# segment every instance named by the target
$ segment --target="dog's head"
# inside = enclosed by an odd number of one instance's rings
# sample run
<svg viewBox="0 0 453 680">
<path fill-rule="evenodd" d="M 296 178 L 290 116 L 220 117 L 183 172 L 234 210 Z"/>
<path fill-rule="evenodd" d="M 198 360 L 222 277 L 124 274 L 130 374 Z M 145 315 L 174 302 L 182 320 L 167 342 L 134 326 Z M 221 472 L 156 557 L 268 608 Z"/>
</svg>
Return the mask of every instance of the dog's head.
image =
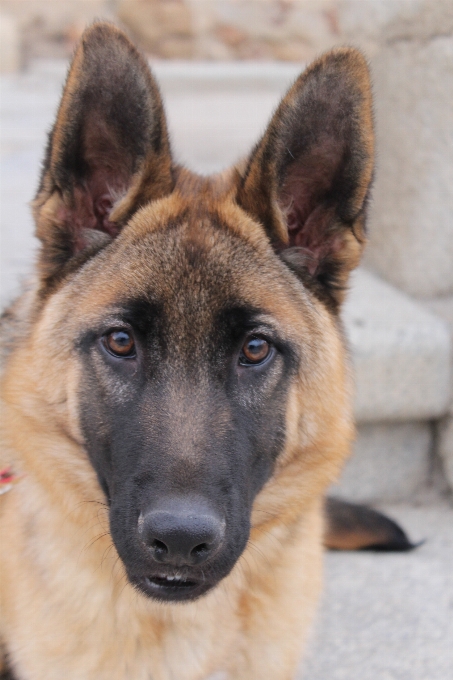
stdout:
<svg viewBox="0 0 453 680">
<path fill-rule="evenodd" d="M 349 272 L 358 262 L 364 241 L 365 210 L 372 171 L 373 139 L 368 70 L 360 53 L 342 48 L 319 59 L 300 76 L 277 109 L 267 130 L 245 163 L 215 178 L 200 178 L 173 163 L 160 94 L 146 63 L 122 33 L 110 25 L 96 24 L 85 33 L 73 60 L 49 144 L 34 211 L 42 247 L 39 262 L 41 314 L 33 342 L 41 358 L 39 388 L 70 438 L 82 444 L 109 505 L 111 535 L 131 582 L 148 595 L 163 600 L 189 600 L 203 594 L 229 573 L 247 544 L 251 527 L 297 511 L 302 502 L 322 492 L 346 454 L 351 435 L 350 399 L 337 316 Z"/>
</svg>

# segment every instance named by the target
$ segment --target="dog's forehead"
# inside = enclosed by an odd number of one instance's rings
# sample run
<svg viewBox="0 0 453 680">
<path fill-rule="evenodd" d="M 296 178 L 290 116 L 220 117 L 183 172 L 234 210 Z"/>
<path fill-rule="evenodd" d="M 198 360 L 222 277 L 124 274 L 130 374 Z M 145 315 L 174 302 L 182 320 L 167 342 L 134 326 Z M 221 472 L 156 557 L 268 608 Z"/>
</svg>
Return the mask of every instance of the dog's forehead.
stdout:
<svg viewBox="0 0 453 680">
<path fill-rule="evenodd" d="M 139 239 L 125 240 L 124 251 L 121 256 L 122 275 L 119 284 L 118 295 L 125 299 L 130 296 L 139 297 L 165 309 L 172 316 L 192 314 L 197 317 L 214 315 L 225 306 L 237 304 L 271 311 L 272 304 L 269 275 L 274 266 L 272 254 L 268 259 L 244 239 L 234 234 L 219 221 L 216 215 L 193 216 L 188 214 L 162 228 L 142 235 Z M 123 296 L 122 283 L 127 291 L 127 295 Z"/>
<path fill-rule="evenodd" d="M 290 326 L 300 322 L 300 307 L 310 302 L 303 289 L 275 254 L 261 226 L 249 218 L 231 201 L 216 201 L 213 206 L 200 195 L 199 202 L 180 198 L 163 201 L 140 210 L 115 243 L 102 254 L 97 265 L 93 264 L 90 278 L 97 291 L 96 295 L 88 295 L 84 304 L 85 309 L 101 315 L 108 309 L 133 305 L 138 300 L 151 308 L 163 310 L 166 316 L 181 323 L 182 318 L 200 326 L 212 322 L 223 309 L 238 307 L 256 310 Z"/>
</svg>

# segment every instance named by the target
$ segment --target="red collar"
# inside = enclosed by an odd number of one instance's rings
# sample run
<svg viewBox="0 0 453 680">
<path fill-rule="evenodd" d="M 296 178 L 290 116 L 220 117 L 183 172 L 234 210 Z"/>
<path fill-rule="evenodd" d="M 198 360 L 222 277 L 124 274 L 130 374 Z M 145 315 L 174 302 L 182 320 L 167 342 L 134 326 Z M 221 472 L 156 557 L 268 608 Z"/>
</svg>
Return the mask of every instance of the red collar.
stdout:
<svg viewBox="0 0 453 680">
<path fill-rule="evenodd" d="M 13 471 L 11 467 L 7 467 L 0 470 L 0 495 L 1 495 L 11 490 L 14 484 L 19 481 L 20 477 L 16 475 Z"/>
</svg>

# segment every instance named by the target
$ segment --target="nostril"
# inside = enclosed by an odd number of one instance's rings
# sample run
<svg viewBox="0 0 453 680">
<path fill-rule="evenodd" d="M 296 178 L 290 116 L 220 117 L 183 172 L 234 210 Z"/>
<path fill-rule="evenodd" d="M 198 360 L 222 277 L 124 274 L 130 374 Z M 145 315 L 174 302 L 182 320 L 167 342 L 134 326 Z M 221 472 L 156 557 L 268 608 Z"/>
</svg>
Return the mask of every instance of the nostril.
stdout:
<svg viewBox="0 0 453 680">
<path fill-rule="evenodd" d="M 201 543 L 193 548 L 190 553 L 190 555 L 194 558 L 198 560 L 200 560 L 207 556 L 210 550 L 209 545 L 206 543 Z"/>
<path fill-rule="evenodd" d="M 213 558 L 222 543 L 225 524 L 205 501 L 169 497 L 160 503 L 157 507 L 151 508 L 143 513 L 143 519 L 139 527 L 140 539 L 142 544 L 147 547 L 149 556 L 156 562 L 179 566 L 184 565 L 198 565 Z"/>
<path fill-rule="evenodd" d="M 159 540 L 155 539 L 151 544 L 151 547 L 154 553 L 157 558 L 162 558 L 164 557 L 169 553 L 167 545 L 163 542 Z"/>
</svg>

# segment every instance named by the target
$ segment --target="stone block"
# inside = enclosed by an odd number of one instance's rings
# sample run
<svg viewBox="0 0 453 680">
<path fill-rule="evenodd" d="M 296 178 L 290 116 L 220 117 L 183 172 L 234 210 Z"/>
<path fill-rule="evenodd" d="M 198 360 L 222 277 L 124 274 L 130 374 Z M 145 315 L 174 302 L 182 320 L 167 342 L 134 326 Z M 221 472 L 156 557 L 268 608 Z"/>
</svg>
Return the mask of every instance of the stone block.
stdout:
<svg viewBox="0 0 453 680">
<path fill-rule="evenodd" d="M 342 38 L 363 48 L 371 59 L 374 83 L 377 130 L 377 168 L 370 222 L 370 243 L 365 256 L 367 265 L 389 281 L 413 295 L 426 298 L 453 293 L 453 143 L 451 104 L 453 100 L 453 3 L 449 0 L 339 0 L 337 7 L 339 28 Z"/>
<path fill-rule="evenodd" d="M 442 462 L 446 478 L 451 489 L 453 489 L 453 412 L 452 412 L 437 424 L 437 438 L 438 452 Z"/>
<path fill-rule="evenodd" d="M 343 311 L 343 317 L 352 355 L 356 381 L 355 415 L 359 422 L 425 420 L 442 416 L 447 412 L 450 400 L 451 370 L 451 341 L 447 324 L 401 292 L 364 270 L 359 270 L 353 274 L 351 289 Z"/>
<path fill-rule="evenodd" d="M 439 317 L 445 320 L 449 327 L 452 339 L 453 341 L 453 296 L 446 296 L 423 301 L 423 305 L 428 309 Z"/>
<path fill-rule="evenodd" d="M 339 32 L 342 38 L 360 46 L 371 56 L 381 47 L 401 40 L 428 40 L 436 36 L 451 36 L 453 32 L 453 6 L 450 0 L 339 0 L 335 3 Z"/>
<path fill-rule="evenodd" d="M 453 91 L 453 32 L 448 36 L 441 32 L 428 38 L 396 39 L 383 46 L 373 58 L 377 131 L 377 168 L 370 222 L 370 242 L 365 257 L 367 265 L 386 279 L 410 294 L 422 298 L 453 294 L 453 136 L 452 113 Z"/>
<path fill-rule="evenodd" d="M 113 16 L 112 9 L 116 1 L 106 0 L 63 0 L 1 0 L 2 10 L 15 17 L 19 23 L 21 29 L 27 28 L 30 24 L 39 23 L 43 29 L 58 32 L 62 32 L 68 24 L 74 21 L 81 21 L 88 22 L 92 21 L 97 17 Z"/>
<path fill-rule="evenodd" d="M 274 58 L 280 61 L 282 61 L 305 63 L 311 60 L 313 56 L 313 48 L 302 41 L 293 39 L 293 40 L 282 41 L 274 45 L 272 53 Z"/>
<path fill-rule="evenodd" d="M 226 47 L 231 59 L 261 59 L 272 58 L 285 61 L 303 61 L 311 59 L 319 52 L 334 44 L 338 37 L 335 10 L 336 0 L 295 0 L 288 3 L 277 0 L 220 0 L 187 0 L 192 10 L 193 22 L 197 39 L 197 57 L 202 58 L 216 58 L 218 51 L 212 48 L 212 40 Z M 207 46 L 210 53 L 205 52 Z"/>
<path fill-rule="evenodd" d="M 121 0 L 117 7 L 118 18 L 125 24 L 140 43 L 143 48 L 151 53 L 168 58 L 190 58 L 193 54 L 194 37 L 191 8 L 184 0 Z"/>
<path fill-rule="evenodd" d="M 20 38 L 19 34 L 18 23 L 14 17 L 2 12 L 0 15 L 0 73 L 4 74 L 16 72 L 20 68 L 21 60 Z"/>
<path fill-rule="evenodd" d="M 154 51 L 156 55 L 164 59 L 178 59 L 183 60 L 192 58 L 194 49 L 193 40 L 189 37 L 176 35 L 174 36 L 168 36 L 158 41 L 155 45 Z"/>
<path fill-rule="evenodd" d="M 437 423 L 437 435 L 436 437 L 437 451 L 442 461 L 446 479 L 451 489 L 453 489 L 453 404 L 448 415 Z M 427 301 L 423 304 L 428 308 L 445 320 L 448 324 L 453 342 L 453 295 L 445 298 L 439 298 Z"/>
<path fill-rule="evenodd" d="M 205 29 L 211 30 L 213 26 L 222 24 L 234 26 L 253 38 L 260 39 L 284 39 L 294 37 L 300 37 L 308 41 L 313 45 L 318 45 L 332 40 L 333 26 L 326 13 L 336 4 L 335 0 L 299 0 L 288 2 L 281 2 L 281 0 L 230 0 L 187 0 L 193 8 L 193 12 L 199 14 L 208 14 L 209 20 L 201 20 L 196 24 L 201 26 L 203 21 Z"/>
<path fill-rule="evenodd" d="M 432 443 L 432 427 L 426 422 L 359 424 L 353 455 L 346 465 L 339 482 L 331 488 L 331 493 L 355 502 L 392 502 L 409 501 L 423 488 L 429 478 L 430 464 L 430 451 Z"/>
<path fill-rule="evenodd" d="M 59 57 L 70 58 L 75 45 L 85 27 L 94 20 L 102 18 L 110 20 L 114 20 L 113 3 L 109 0 L 1 0 L 1 6 L 4 11 L 15 18 L 19 27 L 23 56 L 27 62 L 34 57 Z"/>
</svg>

